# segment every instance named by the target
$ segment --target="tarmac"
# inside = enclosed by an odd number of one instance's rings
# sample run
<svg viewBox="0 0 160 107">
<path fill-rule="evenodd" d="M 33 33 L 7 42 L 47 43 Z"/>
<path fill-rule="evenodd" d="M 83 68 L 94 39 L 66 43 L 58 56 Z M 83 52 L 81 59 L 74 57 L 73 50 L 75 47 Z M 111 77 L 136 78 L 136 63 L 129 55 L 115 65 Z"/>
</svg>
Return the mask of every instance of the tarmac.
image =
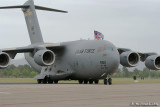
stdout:
<svg viewBox="0 0 160 107">
<path fill-rule="evenodd" d="M 132 83 L 134 84 L 115 84 L 108 86 L 110 85 L 97 84 L 99 85 L 93 84 L 94 85 L 86 84 L 0 84 L 0 107 L 133 107 L 137 106 L 140 107 L 156 107 L 154 106 L 159 107 L 160 105 L 160 84 L 136 83 Z"/>
</svg>

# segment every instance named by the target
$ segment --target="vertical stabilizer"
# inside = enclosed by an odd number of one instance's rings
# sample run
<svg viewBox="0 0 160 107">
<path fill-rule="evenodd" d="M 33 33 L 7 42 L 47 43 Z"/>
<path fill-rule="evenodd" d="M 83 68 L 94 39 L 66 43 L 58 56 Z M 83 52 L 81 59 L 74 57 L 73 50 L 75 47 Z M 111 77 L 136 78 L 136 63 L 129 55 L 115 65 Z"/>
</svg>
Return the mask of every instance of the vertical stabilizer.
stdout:
<svg viewBox="0 0 160 107">
<path fill-rule="evenodd" d="M 22 8 L 22 10 L 24 14 L 28 30 L 28 31 L 30 38 L 31 44 L 39 43 L 43 43 L 43 40 L 40 28 L 38 21 L 38 19 L 36 13 L 34 4 L 33 0 L 28 0 L 30 1 L 27 1 L 24 5 L 30 6 L 27 8 Z"/>
<path fill-rule="evenodd" d="M 10 6 L 0 7 L 0 9 L 9 9 L 22 8 L 22 10 L 24 14 L 28 30 L 28 31 L 30 38 L 31 44 L 39 44 L 44 43 L 41 32 L 40 27 L 38 21 L 38 20 L 35 9 L 40 10 L 50 11 L 63 13 L 67 13 L 67 11 L 55 9 L 51 8 L 45 7 L 34 5 L 34 4 L 33 0 L 29 0 L 25 3 L 23 4 L 25 5 Z"/>
</svg>

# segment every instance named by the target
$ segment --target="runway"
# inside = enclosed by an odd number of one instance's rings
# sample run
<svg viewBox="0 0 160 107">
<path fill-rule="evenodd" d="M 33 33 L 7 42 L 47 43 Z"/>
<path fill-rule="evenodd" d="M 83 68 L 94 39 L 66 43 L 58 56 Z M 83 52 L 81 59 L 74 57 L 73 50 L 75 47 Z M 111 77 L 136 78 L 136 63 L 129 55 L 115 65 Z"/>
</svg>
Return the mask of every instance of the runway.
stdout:
<svg viewBox="0 0 160 107">
<path fill-rule="evenodd" d="M 96 85 L 82 84 L 29 84 L 0 84 L 0 107 L 126 107 L 133 106 L 136 104 L 147 104 L 159 106 L 160 104 L 160 84 L 149 84 L 135 83 L 133 84 L 114 84 L 110 86 L 101 84 Z M 138 106 L 141 107 L 143 106 Z"/>
</svg>

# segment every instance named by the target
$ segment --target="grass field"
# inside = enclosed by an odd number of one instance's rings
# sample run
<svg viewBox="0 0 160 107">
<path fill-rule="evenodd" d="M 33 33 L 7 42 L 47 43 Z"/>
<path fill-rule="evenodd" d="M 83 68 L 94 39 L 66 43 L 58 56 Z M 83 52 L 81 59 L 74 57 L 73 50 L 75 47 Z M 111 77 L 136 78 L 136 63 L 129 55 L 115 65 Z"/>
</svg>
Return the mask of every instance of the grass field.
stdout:
<svg viewBox="0 0 160 107">
<path fill-rule="evenodd" d="M 160 78 L 158 79 L 146 78 L 143 80 L 138 79 L 135 81 L 131 78 L 112 78 L 113 84 L 116 83 L 160 83 Z M 0 78 L 0 83 L 37 83 L 37 81 L 32 78 Z M 78 83 L 78 81 L 73 81 L 75 80 L 71 81 L 59 81 L 59 83 Z M 100 83 L 103 83 L 103 80 L 100 80 Z"/>
</svg>

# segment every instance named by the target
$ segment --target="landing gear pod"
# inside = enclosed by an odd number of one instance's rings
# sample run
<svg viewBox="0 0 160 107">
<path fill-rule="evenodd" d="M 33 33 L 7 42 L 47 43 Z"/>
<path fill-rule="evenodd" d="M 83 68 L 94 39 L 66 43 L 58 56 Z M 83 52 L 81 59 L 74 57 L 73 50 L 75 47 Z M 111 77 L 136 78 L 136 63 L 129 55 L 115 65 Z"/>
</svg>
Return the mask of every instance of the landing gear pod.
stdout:
<svg viewBox="0 0 160 107">
<path fill-rule="evenodd" d="M 154 70 L 160 70 L 160 56 L 156 55 L 151 55 L 150 57 L 149 55 L 145 61 L 145 64 L 147 68 Z"/>
<path fill-rule="evenodd" d="M 6 53 L 5 52 L 1 52 L 0 55 L 0 68 L 4 68 L 8 67 L 8 66 L 10 62 L 10 56 Z"/>
<path fill-rule="evenodd" d="M 120 61 L 121 65 L 128 67 L 134 67 L 138 65 L 140 59 L 138 53 L 130 51 L 126 51 L 128 52 L 123 52 L 120 56 Z"/>
<path fill-rule="evenodd" d="M 45 66 L 49 66 L 53 64 L 55 60 L 55 54 L 50 50 L 40 50 L 36 52 L 34 56 L 34 60 L 38 65 Z"/>
</svg>

